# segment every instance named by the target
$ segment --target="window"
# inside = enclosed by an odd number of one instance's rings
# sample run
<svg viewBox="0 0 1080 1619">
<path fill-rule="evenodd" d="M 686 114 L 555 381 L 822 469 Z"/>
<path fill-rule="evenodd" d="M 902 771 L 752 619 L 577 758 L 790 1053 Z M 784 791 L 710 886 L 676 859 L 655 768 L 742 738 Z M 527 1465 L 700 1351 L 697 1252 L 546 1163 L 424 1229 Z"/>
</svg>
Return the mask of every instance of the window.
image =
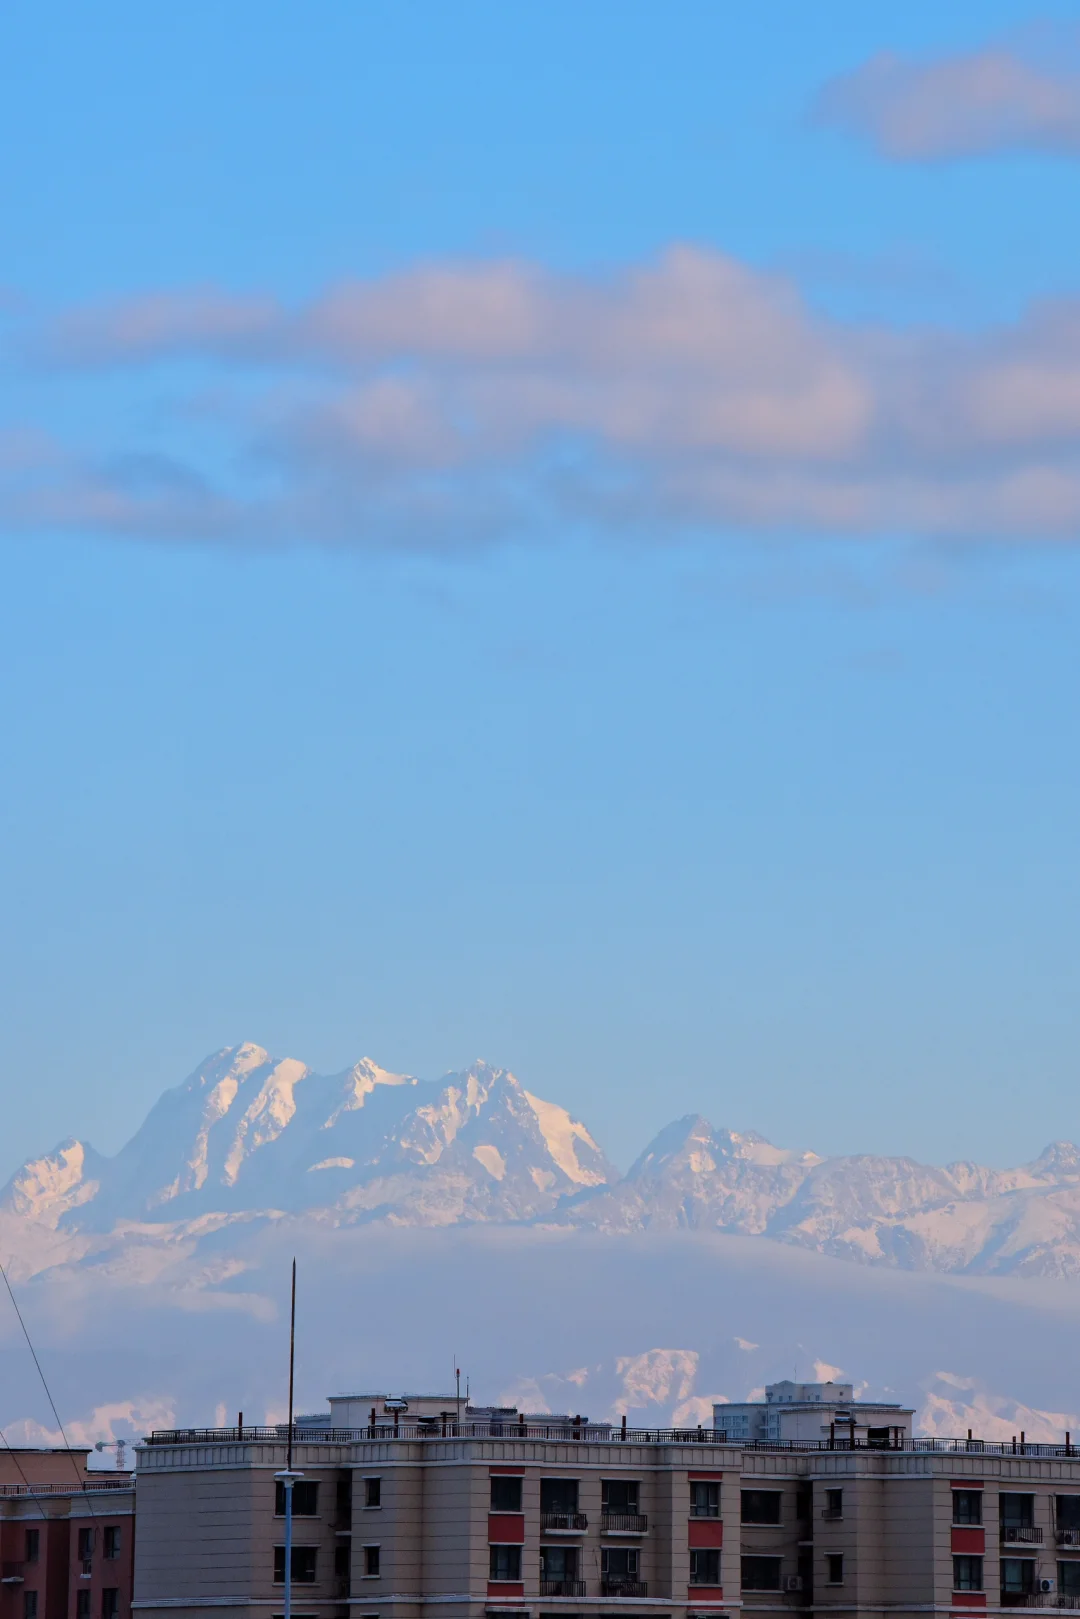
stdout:
<svg viewBox="0 0 1080 1619">
<path fill-rule="evenodd" d="M 351 1525 L 352 1511 L 352 1482 L 351 1477 L 337 1480 L 335 1497 L 336 1515 L 339 1527 L 347 1527 Z"/>
<path fill-rule="evenodd" d="M 611 1515 L 635 1515 L 639 1513 L 639 1480 L 602 1480 L 602 1512 Z"/>
<path fill-rule="evenodd" d="M 953 1523 L 959 1525 L 980 1525 L 982 1521 L 982 1491 L 966 1490 L 952 1490 L 953 1510 Z"/>
<path fill-rule="evenodd" d="M 983 1560 L 981 1556 L 953 1556 L 953 1589 L 959 1591 L 980 1591 L 984 1590 L 983 1577 Z"/>
<path fill-rule="evenodd" d="M 1014 1594 L 1032 1594 L 1035 1589 L 1035 1563 L 1034 1559 L 1002 1558 L 1000 1566 L 1001 1574 L 1001 1589 L 1003 1593 Z"/>
<path fill-rule="evenodd" d="M 601 1580 L 617 1583 L 639 1580 L 639 1552 L 637 1548 L 603 1547 L 601 1551 Z"/>
<path fill-rule="evenodd" d="M 37 1528 L 26 1529 L 24 1560 L 33 1563 L 39 1561 L 40 1539 L 40 1533 Z"/>
<path fill-rule="evenodd" d="M 719 1517 L 720 1509 L 720 1485 L 714 1482 L 690 1480 L 690 1517 Z"/>
<path fill-rule="evenodd" d="M 314 1583 L 316 1579 L 316 1556 L 317 1548 L 309 1546 L 294 1546 L 292 1550 L 291 1569 L 291 1578 L 294 1583 Z M 274 1583 L 284 1583 L 285 1571 L 285 1546 L 274 1546 Z"/>
<path fill-rule="evenodd" d="M 690 1564 L 689 1583 L 695 1585 L 720 1586 L 720 1549 L 709 1548 L 690 1550 Z"/>
<path fill-rule="evenodd" d="M 493 1512 L 519 1513 L 522 1509 L 522 1489 L 523 1481 L 521 1477 L 516 1477 L 493 1475 L 490 1480 L 490 1507 Z"/>
<path fill-rule="evenodd" d="M 115 1560 L 120 1556 L 121 1544 L 121 1526 L 109 1525 L 103 1529 L 103 1557 L 108 1560 Z"/>
<path fill-rule="evenodd" d="M 366 1509 L 381 1507 L 381 1477 L 369 1477 L 364 1479 L 365 1493 L 364 1503 Z"/>
<path fill-rule="evenodd" d="M 1058 1530 L 1080 1531 L 1080 1495 L 1057 1495 L 1056 1500 L 1056 1523 Z"/>
<path fill-rule="evenodd" d="M 578 1510 L 578 1479 L 547 1478 L 540 1481 L 540 1505 L 542 1514 L 554 1514 L 565 1515 L 576 1514 Z"/>
<path fill-rule="evenodd" d="M 1009 1493 L 1002 1492 L 999 1497 L 1000 1509 L 1000 1521 L 1003 1526 L 1017 1528 L 1028 1528 L 1033 1526 L 1033 1515 L 1034 1498 L 1032 1494 Z"/>
<path fill-rule="evenodd" d="M 825 1491 L 825 1499 L 824 1518 L 836 1520 L 843 1518 L 843 1488 L 830 1488 Z"/>
<path fill-rule="evenodd" d="M 372 1578 L 380 1576 L 380 1552 L 381 1548 L 377 1545 L 367 1545 L 363 1547 L 364 1563 L 364 1577 Z"/>
<path fill-rule="evenodd" d="M 745 1556 L 741 1558 L 742 1576 L 742 1587 L 744 1591 L 778 1591 L 781 1587 L 781 1561 L 779 1557 Z"/>
<path fill-rule="evenodd" d="M 38 1594 L 36 1590 L 23 1592 L 23 1619 L 37 1619 L 38 1611 Z"/>
<path fill-rule="evenodd" d="M 540 1577 L 542 1581 L 575 1581 L 578 1576 L 578 1546 L 540 1546 Z"/>
<path fill-rule="evenodd" d="M 76 1596 L 76 1619 L 91 1619 L 91 1591 L 87 1588 L 77 1589 Z"/>
<path fill-rule="evenodd" d="M 492 1581 L 513 1582 L 521 1582 L 521 1555 L 522 1549 L 520 1545 L 490 1545 L 489 1550 L 489 1577 Z M 545 1577 L 541 1567 L 541 1578 Z M 540 1556 L 543 1562 L 543 1548 Z"/>
<path fill-rule="evenodd" d="M 1058 1565 L 1058 1590 L 1061 1595 L 1073 1597 L 1080 1597 L 1080 1561 L 1060 1561 Z"/>
<path fill-rule="evenodd" d="M 780 1514 L 781 1494 L 777 1491 L 755 1490 L 743 1490 L 741 1494 L 742 1508 L 741 1515 L 743 1524 L 779 1525 L 781 1521 Z"/>
<path fill-rule="evenodd" d="M 840 1585 L 844 1583 L 844 1559 L 843 1554 L 826 1554 L 826 1569 L 827 1583 L 831 1585 Z"/>
<path fill-rule="evenodd" d="M 316 1516 L 318 1509 L 318 1481 L 298 1480 L 293 1484 L 292 1491 L 293 1500 L 292 1505 L 293 1516 Z M 275 1501 L 275 1512 L 277 1516 L 284 1516 L 286 1508 L 285 1496 L 286 1492 L 284 1483 L 276 1480 Z"/>
<path fill-rule="evenodd" d="M 79 1528 L 78 1533 L 78 1558 L 86 1563 L 92 1558 L 94 1549 L 94 1528 Z"/>
<path fill-rule="evenodd" d="M 102 1606 L 101 1611 L 102 1619 L 118 1619 L 119 1611 L 119 1589 L 115 1587 L 107 1587 L 102 1589 Z"/>
</svg>

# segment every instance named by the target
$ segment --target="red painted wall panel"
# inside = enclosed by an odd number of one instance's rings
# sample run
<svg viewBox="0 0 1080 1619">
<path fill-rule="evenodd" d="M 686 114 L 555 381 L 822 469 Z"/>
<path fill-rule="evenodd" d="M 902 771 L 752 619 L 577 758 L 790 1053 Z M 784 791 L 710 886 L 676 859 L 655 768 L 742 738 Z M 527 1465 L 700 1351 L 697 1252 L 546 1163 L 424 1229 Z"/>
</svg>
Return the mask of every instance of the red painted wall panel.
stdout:
<svg viewBox="0 0 1080 1619">
<path fill-rule="evenodd" d="M 511 1544 L 524 1542 L 524 1514 L 504 1513 L 506 1514 L 489 1513 L 489 1542 Z"/>
<path fill-rule="evenodd" d="M 980 1526 L 952 1527 L 951 1549 L 953 1553 L 983 1555 L 985 1551 L 985 1530 Z"/>
<path fill-rule="evenodd" d="M 717 1519 L 690 1519 L 688 1525 L 688 1545 L 691 1549 L 719 1547 L 723 1545 L 723 1522 Z"/>
</svg>

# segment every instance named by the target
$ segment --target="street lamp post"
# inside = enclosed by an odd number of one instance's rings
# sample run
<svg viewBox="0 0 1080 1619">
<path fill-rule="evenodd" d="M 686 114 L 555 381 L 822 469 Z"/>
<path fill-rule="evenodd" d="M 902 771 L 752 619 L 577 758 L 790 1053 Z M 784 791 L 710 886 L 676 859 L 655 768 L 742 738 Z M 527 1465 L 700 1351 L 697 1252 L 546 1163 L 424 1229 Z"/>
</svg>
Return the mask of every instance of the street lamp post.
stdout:
<svg viewBox="0 0 1080 1619">
<path fill-rule="evenodd" d="M 293 1469 L 293 1409 L 295 1338 L 296 1281 L 296 1262 L 294 1257 L 292 1264 L 290 1330 L 289 1379 L 287 1449 L 286 1469 L 274 1475 L 276 1481 L 283 1485 L 285 1512 L 284 1583 L 284 1619 L 291 1619 L 292 1549 L 293 1487 L 303 1474 Z"/>
</svg>

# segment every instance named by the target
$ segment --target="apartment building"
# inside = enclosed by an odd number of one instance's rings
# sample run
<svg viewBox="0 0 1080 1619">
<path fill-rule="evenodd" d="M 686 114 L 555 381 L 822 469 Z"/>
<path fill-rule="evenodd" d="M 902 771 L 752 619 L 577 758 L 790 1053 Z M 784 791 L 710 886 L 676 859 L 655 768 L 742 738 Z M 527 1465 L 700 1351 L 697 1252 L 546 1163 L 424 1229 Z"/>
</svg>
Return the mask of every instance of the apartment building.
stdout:
<svg viewBox="0 0 1080 1619">
<path fill-rule="evenodd" d="M 532 1416 L 507 1408 L 468 1408 L 459 1421 L 445 1404 L 364 1396 L 370 1421 L 352 1431 L 327 1422 L 297 1428 L 293 1463 L 304 1475 L 294 1494 L 293 1612 L 297 1619 L 587 1619 L 716 1619 L 732 1613 L 869 1615 L 935 1613 L 963 1619 L 1015 1607 L 1080 1607 L 1080 1459 L 1070 1445 L 984 1444 L 976 1439 L 922 1440 L 894 1432 L 890 1447 L 834 1433 L 831 1440 L 732 1443 L 713 1430 L 637 1430 L 574 1416 Z M 285 1430 L 263 1428 L 156 1432 L 138 1449 L 139 1519 L 133 1609 L 167 1608 L 183 1619 L 215 1606 L 270 1617 L 281 1613 L 284 1576 L 283 1491 L 275 1476 L 286 1464 Z"/>
<path fill-rule="evenodd" d="M 21 1450 L 0 1452 L 0 1619 L 130 1619 L 134 1564 L 134 1477 L 129 1473 L 87 1472 L 87 1450 Z"/>
</svg>

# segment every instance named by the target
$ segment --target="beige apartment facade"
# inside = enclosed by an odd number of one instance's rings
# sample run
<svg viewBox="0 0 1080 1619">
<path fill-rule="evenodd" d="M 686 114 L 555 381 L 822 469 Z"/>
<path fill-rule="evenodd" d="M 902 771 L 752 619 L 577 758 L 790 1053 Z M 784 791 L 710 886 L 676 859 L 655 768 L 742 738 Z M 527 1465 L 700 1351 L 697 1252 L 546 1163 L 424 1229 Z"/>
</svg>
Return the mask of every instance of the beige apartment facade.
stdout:
<svg viewBox="0 0 1080 1619">
<path fill-rule="evenodd" d="M 552 1425 L 515 1415 L 487 1421 L 440 1419 L 423 1429 L 401 1421 L 397 1430 L 301 1432 L 293 1463 L 304 1475 L 295 1500 L 292 1612 L 296 1619 L 508 1619 L 512 1613 L 534 1619 L 630 1619 L 634 1615 L 710 1619 L 742 1609 L 767 1614 L 991 1614 L 1013 1607 L 1080 1607 L 1080 1461 L 1068 1446 L 1010 1447 L 910 1439 L 894 1449 L 719 1444 L 708 1430 L 645 1433 L 557 1418 Z M 274 1476 L 285 1467 L 286 1443 L 272 1429 L 156 1434 L 140 1448 L 134 1611 L 168 1610 L 184 1619 L 218 1608 L 270 1618 L 283 1612 L 283 1498 Z"/>
</svg>

